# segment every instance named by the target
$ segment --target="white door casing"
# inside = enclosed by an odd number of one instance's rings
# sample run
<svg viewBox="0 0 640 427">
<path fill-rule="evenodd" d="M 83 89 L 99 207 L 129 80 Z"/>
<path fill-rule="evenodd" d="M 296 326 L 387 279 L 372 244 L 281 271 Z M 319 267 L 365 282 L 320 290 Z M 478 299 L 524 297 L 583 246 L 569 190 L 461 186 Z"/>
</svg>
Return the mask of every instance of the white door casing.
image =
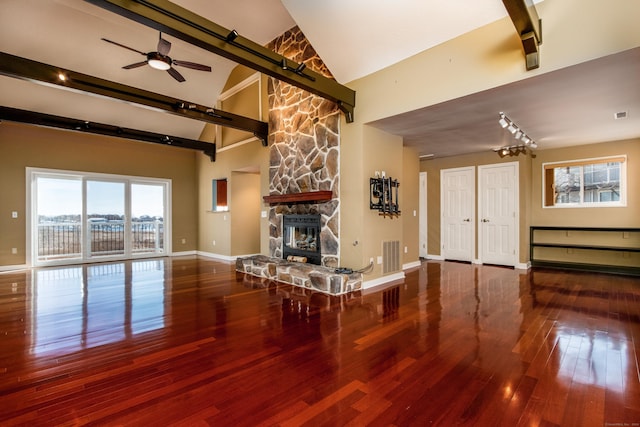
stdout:
<svg viewBox="0 0 640 427">
<path fill-rule="evenodd" d="M 512 266 L 516 267 L 518 260 L 518 237 L 519 211 L 518 207 L 519 169 L 518 162 L 506 163 L 482 166 L 478 166 L 478 193 L 479 245 L 480 259 L 482 263 Z"/>
<path fill-rule="evenodd" d="M 419 215 L 419 257 L 426 259 L 428 257 L 427 232 L 427 172 L 420 172 L 419 177 L 419 207 L 418 211 Z"/>
<path fill-rule="evenodd" d="M 473 262 L 475 248 L 475 167 L 465 167 L 463 168 L 445 169 L 441 171 L 441 235 L 442 255 L 444 259 Z"/>
</svg>

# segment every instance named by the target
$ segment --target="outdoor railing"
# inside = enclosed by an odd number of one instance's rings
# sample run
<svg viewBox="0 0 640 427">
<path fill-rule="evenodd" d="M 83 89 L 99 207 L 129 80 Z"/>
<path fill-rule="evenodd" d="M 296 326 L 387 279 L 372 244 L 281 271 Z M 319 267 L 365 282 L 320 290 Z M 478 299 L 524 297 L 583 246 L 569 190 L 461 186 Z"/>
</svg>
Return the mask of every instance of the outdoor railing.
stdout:
<svg viewBox="0 0 640 427">
<path fill-rule="evenodd" d="M 60 223 L 48 223 L 38 224 L 38 261 L 45 261 L 59 259 L 82 258 L 82 244 L 83 240 L 80 222 L 62 222 Z M 125 221 L 90 221 L 87 225 L 87 237 L 86 242 L 90 256 L 123 255 L 125 250 Z M 136 254 L 147 253 L 162 253 L 164 249 L 164 225 L 162 221 L 136 221 L 131 223 L 131 252 Z"/>
</svg>

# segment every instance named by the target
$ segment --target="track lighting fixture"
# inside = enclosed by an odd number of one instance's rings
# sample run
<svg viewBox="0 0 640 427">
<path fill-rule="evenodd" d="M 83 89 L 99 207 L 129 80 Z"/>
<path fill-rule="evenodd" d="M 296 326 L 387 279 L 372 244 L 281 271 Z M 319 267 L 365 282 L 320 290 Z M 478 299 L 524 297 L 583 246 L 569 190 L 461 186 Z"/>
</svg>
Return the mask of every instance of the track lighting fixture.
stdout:
<svg viewBox="0 0 640 427">
<path fill-rule="evenodd" d="M 299 74 L 306 68 L 306 64 L 302 63 L 300 63 L 296 69 L 294 71 Z"/>
<path fill-rule="evenodd" d="M 529 146 L 522 144 L 519 145 L 507 146 L 493 149 L 493 151 L 497 153 L 501 158 L 508 156 L 512 157 L 517 156 L 521 154 L 527 154 L 527 149 L 531 153 L 531 149 L 536 147 Z"/>
<path fill-rule="evenodd" d="M 501 128 L 508 130 L 513 135 L 516 140 L 520 141 L 518 144 L 494 149 L 501 157 L 508 155 L 513 156 L 521 153 L 526 153 L 526 148 L 533 149 L 537 148 L 537 144 L 517 125 L 510 119 L 506 116 L 504 112 L 500 112 L 498 122 Z"/>
</svg>

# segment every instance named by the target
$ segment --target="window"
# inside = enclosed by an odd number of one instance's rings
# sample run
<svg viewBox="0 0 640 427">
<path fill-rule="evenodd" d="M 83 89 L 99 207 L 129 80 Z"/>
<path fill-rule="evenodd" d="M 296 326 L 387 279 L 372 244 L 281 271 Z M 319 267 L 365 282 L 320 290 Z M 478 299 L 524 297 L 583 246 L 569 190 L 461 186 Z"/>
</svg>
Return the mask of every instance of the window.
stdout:
<svg viewBox="0 0 640 427">
<path fill-rule="evenodd" d="M 227 179 L 225 178 L 223 179 L 216 179 L 212 180 L 212 212 L 219 212 L 228 211 L 227 194 Z"/>
<path fill-rule="evenodd" d="M 544 207 L 601 207 L 626 206 L 626 156 L 612 157 L 542 164 L 544 172 L 543 179 L 543 199 Z"/>
</svg>

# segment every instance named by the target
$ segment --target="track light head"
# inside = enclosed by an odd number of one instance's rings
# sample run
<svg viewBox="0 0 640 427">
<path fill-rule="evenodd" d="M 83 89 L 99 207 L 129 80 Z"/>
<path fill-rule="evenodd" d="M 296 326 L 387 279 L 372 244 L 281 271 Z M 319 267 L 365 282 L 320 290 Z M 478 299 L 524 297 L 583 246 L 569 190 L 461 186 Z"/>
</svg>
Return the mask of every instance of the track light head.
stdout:
<svg viewBox="0 0 640 427">
<path fill-rule="evenodd" d="M 509 124 L 509 123 L 506 119 L 504 113 L 500 113 L 500 118 L 498 122 L 502 128 L 506 128 Z"/>
<path fill-rule="evenodd" d="M 301 62 L 295 70 L 296 73 L 300 74 L 306 68 L 306 64 L 302 63 Z"/>
<path fill-rule="evenodd" d="M 517 132 L 518 128 L 512 123 L 507 127 L 507 129 L 510 133 L 515 134 Z"/>
<path fill-rule="evenodd" d="M 233 41 L 234 40 L 239 36 L 238 32 L 234 29 L 226 36 L 226 41 L 229 42 Z"/>
<path fill-rule="evenodd" d="M 287 61 L 284 57 L 281 61 L 281 68 L 284 70 L 289 70 L 289 68 L 287 64 Z"/>
</svg>

